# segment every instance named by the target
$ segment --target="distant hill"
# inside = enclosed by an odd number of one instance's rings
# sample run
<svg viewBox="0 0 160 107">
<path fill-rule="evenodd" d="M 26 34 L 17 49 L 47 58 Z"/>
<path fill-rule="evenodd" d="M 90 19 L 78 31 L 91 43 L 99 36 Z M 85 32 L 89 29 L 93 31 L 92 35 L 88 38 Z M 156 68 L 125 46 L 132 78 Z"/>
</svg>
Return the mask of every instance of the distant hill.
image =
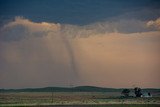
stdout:
<svg viewBox="0 0 160 107">
<path fill-rule="evenodd" d="M 108 92 L 119 91 L 122 89 L 107 88 L 98 87 L 92 86 L 79 86 L 77 87 L 51 87 L 37 88 L 31 88 L 17 89 L 0 89 L 0 92 Z"/>
<path fill-rule="evenodd" d="M 120 88 L 122 89 L 109 88 L 105 88 L 92 86 L 80 86 L 76 87 L 52 87 L 36 88 L 32 88 L 16 89 L 0 89 L 0 92 L 120 92 L 124 89 Z M 151 90 L 154 91 L 159 91 L 160 93 L 160 89 L 143 89 L 147 91 Z"/>
</svg>

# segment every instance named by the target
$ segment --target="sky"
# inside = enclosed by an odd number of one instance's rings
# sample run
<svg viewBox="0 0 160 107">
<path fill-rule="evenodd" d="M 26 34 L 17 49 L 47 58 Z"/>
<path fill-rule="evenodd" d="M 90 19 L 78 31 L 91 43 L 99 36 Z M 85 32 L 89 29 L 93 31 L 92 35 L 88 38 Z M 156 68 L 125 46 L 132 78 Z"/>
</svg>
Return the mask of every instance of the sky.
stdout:
<svg viewBox="0 0 160 107">
<path fill-rule="evenodd" d="M 82 86 L 86 85 L 113 88 L 132 88 L 136 86 L 144 88 L 160 88 L 160 29 L 160 0 L 0 0 L 0 88 L 27 88 L 55 86 L 65 87 L 76 86 Z"/>
</svg>

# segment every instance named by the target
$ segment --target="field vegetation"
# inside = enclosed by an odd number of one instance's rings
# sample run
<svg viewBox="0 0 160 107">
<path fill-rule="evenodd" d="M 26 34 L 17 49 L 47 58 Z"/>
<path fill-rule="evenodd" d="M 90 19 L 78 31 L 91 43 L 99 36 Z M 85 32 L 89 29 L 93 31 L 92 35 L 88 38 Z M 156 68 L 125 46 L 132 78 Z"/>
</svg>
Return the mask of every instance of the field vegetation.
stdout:
<svg viewBox="0 0 160 107">
<path fill-rule="evenodd" d="M 33 92 L 35 91 L 29 92 L 25 92 L 19 91 L 18 93 L 17 89 L 15 92 L 10 90 L 4 91 L 4 90 L 0 92 L 0 105 L 1 107 L 6 106 L 10 107 L 11 106 L 21 106 L 46 105 L 103 105 L 108 104 L 106 105 L 113 104 L 147 104 L 154 105 L 152 104 L 160 105 L 160 91 L 158 90 L 150 90 L 150 93 L 151 91 L 153 97 L 145 98 L 136 98 L 134 95 L 134 91 L 133 93 L 132 89 L 128 97 L 126 97 L 122 94 L 120 89 L 119 89 L 115 91 L 111 90 L 113 91 L 91 92 L 88 91 L 88 92 L 65 92 Z M 83 91 L 82 89 L 81 91 Z"/>
</svg>

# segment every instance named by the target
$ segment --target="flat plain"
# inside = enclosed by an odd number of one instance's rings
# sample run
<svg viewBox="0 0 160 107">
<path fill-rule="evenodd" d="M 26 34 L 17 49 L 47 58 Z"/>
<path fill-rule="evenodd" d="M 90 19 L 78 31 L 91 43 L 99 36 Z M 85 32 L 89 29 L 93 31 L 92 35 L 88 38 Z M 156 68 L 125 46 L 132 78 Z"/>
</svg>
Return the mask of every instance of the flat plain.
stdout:
<svg viewBox="0 0 160 107">
<path fill-rule="evenodd" d="M 130 105 L 135 105 L 136 103 L 136 107 L 158 107 L 160 104 L 160 98 L 159 93 L 155 93 L 153 96 L 154 97 L 144 98 L 138 98 L 132 97 L 126 98 L 122 97 L 120 92 L 7 92 L 3 93 L 0 93 L 0 105 L 1 107 L 8 106 L 8 107 L 13 106 L 45 106 L 52 107 L 53 105 L 59 107 L 66 107 L 76 106 L 74 105 L 81 107 L 81 106 L 105 107 L 111 107 L 113 106 L 109 105 L 112 104 L 116 105 L 114 106 L 113 107 L 124 107 L 121 105 L 127 105 L 127 107 L 133 107 Z"/>
</svg>

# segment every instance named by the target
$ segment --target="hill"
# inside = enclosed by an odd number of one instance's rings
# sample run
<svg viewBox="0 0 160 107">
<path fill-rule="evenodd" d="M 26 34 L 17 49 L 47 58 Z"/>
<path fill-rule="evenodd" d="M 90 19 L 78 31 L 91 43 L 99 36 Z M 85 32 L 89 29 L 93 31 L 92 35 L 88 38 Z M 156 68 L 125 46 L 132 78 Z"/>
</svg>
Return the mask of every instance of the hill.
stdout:
<svg viewBox="0 0 160 107">
<path fill-rule="evenodd" d="M 52 87 L 36 88 L 32 88 L 16 89 L 0 89 L 0 92 L 120 92 L 124 89 L 122 88 L 118 89 L 114 88 L 106 88 L 91 86 L 79 86 L 75 87 Z M 142 90 L 149 91 L 156 91 L 160 92 L 160 89 L 154 89 L 150 88 L 152 89 L 144 89 Z M 131 91 L 133 91 L 132 88 Z"/>
<path fill-rule="evenodd" d="M 51 87 L 37 88 L 31 88 L 17 89 L 0 89 L 0 92 L 108 92 L 119 91 L 122 89 L 107 88 L 98 87 L 92 86 L 79 86 L 77 87 Z"/>
</svg>

